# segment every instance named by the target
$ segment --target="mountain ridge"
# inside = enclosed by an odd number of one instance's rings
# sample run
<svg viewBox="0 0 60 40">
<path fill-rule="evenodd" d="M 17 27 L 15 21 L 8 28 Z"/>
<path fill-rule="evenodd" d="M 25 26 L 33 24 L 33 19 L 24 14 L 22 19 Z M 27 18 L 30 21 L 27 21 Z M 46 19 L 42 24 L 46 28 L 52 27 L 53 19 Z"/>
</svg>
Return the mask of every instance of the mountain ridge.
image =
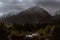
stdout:
<svg viewBox="0 0 60 40">
<path fill-rule="evenodd" d="M 22 24 L 27 22 L 32 23 L 38 23 L 39 21 L 43 23 L 44 22 L 46 22 L 50 20 L 51 16 L 50 14 L 49 16 L 49 13 L 43 9 L 37 6 L 33 6 L 35 7 L 32 7 L 24 11 L 19 13 L 16 15 L 11 16 L 4 19 L 2 21 L 6 23 L 17 23 Z"/>
</svg>

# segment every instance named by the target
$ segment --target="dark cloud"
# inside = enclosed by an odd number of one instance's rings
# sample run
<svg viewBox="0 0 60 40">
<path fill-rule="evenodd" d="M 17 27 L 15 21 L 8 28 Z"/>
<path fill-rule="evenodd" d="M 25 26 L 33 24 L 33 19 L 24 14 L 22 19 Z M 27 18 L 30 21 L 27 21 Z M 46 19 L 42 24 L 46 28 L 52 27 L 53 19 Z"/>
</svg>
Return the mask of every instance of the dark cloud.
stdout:
<svg viewBox="0 0 60 40">
<path fill-rule="evenodd" d="M 56 8 L 60 8 L 60 2 L 40 2 L 36 4 L 41 5 L 44 7 L 51 8 L 51 9 L 54 8 L 52 9 Z"/>
<path fill-rule="evenodd" d="M 17 11 L 15 10 L 20 11 L 21 11 L 26 9 L 32 6 L 37 5 L 38 5 L 43 8 L 50 12 L 54 12 L 59 9 L 60 9 L 60 0 L 0 0 L 0 13 L 1 15 L 5 13 L 7 13 L 13 11 Z"/>
</svg>

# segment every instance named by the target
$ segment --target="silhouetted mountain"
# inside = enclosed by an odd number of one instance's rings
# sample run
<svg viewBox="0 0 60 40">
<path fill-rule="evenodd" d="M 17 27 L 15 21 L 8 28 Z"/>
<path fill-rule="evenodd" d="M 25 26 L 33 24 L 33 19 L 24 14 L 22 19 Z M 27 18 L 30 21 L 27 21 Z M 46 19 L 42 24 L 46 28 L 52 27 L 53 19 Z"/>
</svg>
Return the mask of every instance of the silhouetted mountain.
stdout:
<svg viewBox="0 0 60 40">
<path fill-rule="evenodd" d="M 19 23 L 20 24 L 28 22 L 29 23 L 40 23 L 38 22 L 44 23 L 48 23 L 51 19 L 51 15 L 49 15 L 49 13 L 43 9 L 37 6 L 35 6 L 30 8 L 26 10 L 24 10 L 24 11 L 19 13 L 16 15 L 11 16 L 6 18 L 1 21 L 3 21 L 7 23 Z"/>
</svg>

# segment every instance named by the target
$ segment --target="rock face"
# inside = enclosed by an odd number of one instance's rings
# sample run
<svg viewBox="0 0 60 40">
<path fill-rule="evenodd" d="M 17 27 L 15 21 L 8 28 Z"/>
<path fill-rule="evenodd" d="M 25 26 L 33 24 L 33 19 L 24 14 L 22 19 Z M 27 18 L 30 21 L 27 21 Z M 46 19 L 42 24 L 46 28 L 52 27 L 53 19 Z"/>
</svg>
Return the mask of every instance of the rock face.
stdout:
<svg viewBox="0 0 60 40">
<path fill-rule="evenodd" d="M 28 22 L 29 23 L 40 23 L 38 22 L 44 23 L 48 23 L 51 19 L 51 15 L 49 15 L 49 13 L 43 9 L 37 6 L 33 6 L 35 7 L 32 7 L 24 11 L 19 13 L 16 15 L 11 16 L 6 18 L 1 21 L 3 21 L 7 23 L 19 23 L 20 24 Z"/>
</svg>

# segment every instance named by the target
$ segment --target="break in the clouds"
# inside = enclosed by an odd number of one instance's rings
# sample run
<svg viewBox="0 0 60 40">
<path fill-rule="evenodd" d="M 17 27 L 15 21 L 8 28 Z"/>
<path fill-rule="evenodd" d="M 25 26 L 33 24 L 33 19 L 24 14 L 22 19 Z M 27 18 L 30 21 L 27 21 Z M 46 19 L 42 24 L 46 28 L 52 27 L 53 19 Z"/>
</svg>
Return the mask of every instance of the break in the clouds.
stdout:
<svg viewBox="0 0 60 40">
<path fill-rule="evenodd" d="M 18 12 L 19 10 L 19 12 L 28 8 L 32 6 L 38 5 L 43 8 L 49 12 L 55 12 L 55 11 L 60 9 L 60 0 L 0 0 L 0 16 L 3 16 L 1 15 L 6 14 L 13 11 L 14 12 Z"/>
</svg>

